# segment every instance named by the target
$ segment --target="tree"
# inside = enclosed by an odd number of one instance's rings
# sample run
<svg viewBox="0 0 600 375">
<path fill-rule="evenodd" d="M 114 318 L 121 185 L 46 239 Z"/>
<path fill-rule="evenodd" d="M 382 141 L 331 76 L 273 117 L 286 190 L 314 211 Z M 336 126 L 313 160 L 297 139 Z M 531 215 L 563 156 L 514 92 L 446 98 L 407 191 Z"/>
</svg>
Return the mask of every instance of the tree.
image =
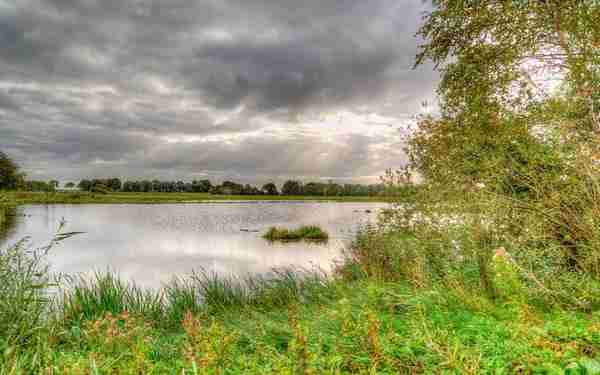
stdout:
<svg viewBox="0 0 600 375">
<path fill-rule="evenodd" d="M 242 194 L 243 190 L 243 185 L 230 181 L 224 181 L 221 185 L 220 189 L 218 190 L 222 193 L 220 194 L 233 195 L 238 195 Z"/>
<path fill-rule="evenodd" d="M 192 191 L 198 193 L 207 193 L 211 190 L 212 186 L 211 182 L 208 180 L 204 180 L 198 181 L 194 180 L 192 183 Z"/>
<path fill-rule="evenodd" d="M 560 174 L 562 153 L 554 145 L 569 140 L 577 140 L 576 151 L 586 153 L 590 159 L 600 151 L 597 140 L 600 135 L 600 40 L 600 2 L 587 0 L 535 1 L 506 1 L 436 0 L 418 35 L 425 40 L 417 57 L 417 65 L 430 60 L 441 70 L 442 78 L 439 88 L 441 117 L 437 118 L 423 118 L 410 146 L 410 159 L 417 170 L 427 178 L 437 180 L 449 186 L 481 182 L 503 186 L 510 190 L 523 189 L 524 182 L 520 180 L 523 171 L 554 170 Z M 549 89 L 552 85 L 537 78 L 542 75 L 551 78 L 564 77 L 559 95 Z M 545 135 L 558 137 L 554 143 L 537 138 L 533 129 L 541 126 Z"/>
<path fill-rule="evenodd" d="M 293 180 L 289 180 L 284 183 L 284 184 L 281 191 L 283 195 L 302 195 L 303 192 L 302 187 L 302 183 L 299 181 Z"/>
<path fill-rule="evenodd" d="M 10 158 L 4 152 L 0 151 L 0 191 L 5 189 L 10 190 L 16 189 L 18 184 L 22 181 L 23 177 L 19 173 L 19 168 L 17 164 Z"/>
<path fill-rule="evenodd" d="M 112 178 L 107 180 L 105 185 L 111 190 L 113 191 L 117 191 L 121 190 L 122 186 L 122 183 L 120 179 L 118 178 Z"/>
<path fill-rule="evenodd" d="M 303 188 L 303 192 L 305 195 L 314 196 L 320 196 L 324 195 L 325 187 L 326 186 L 322 183 L 310 182 L 306 184 L 305 184 Z"/>
<path fill-rule="evenodd" d="M 409 146 L 411 164 L 429 181 L 444 193 L 444 201 L 462 199 L 463 205 L 454 205 L 453 210 L 470 208 L 470 213 L 493 203 L 508 210 L 488 211 L 485 220 L 495 228 L 511 228 L 501 235 L 514 234 L 514 240 L 541 238 L 562 249 L 562 259 L 553 261 L 567 266 L 569 271 L 588 271 L 598 279 L 600 272 L 597 268 L 599 234 L 598 203 L 600 167 L 600 2 L 593 0 L 544 0 L 512 1 L 434 0 L 434 10 L 427 15 L 418 35 L 425 40 L 417 57 L 417 65 L 431 60 L 443 74 L 438 90 L 440 101 L 440 116 L 423 118 Z M 464 190 L 487 189 L 493 193 L 472 202 L 464 199 Z M 537 223 L 527 228 L 530 234 L 524 234 L 522 223 Z M 485 255 L 477 261 L 485 265 Z"/>
<path fill-rule="evenodd" d="M 65 184 L 65 188 L 70 189 L 74 188 L 75 186 L 76 185 L 72 182 L 68 182 Z"/>
<path fill-rule="evenodd" d="M 83 191 L 90 191 L 93 185 L 91 180 L 84 179 L 80 181 L 78 185 L 78 188 Z"/>
<path fill-rule="evenodd" d="M 58 189 L 59 185 L 59 181 L 55 180 L 50 180 L 49 183 L 48 183 L 51 189 L 51 190 L 55 190 Z"/>
<path fill-rule="evenodd" d="M 270 182 L 268 183 L 263 185 L 261 190 L 262 190 L 263 193 L 267 195 L 278 195 L 279 193 L 277 187 L 274 183 Z"/>
</svg>

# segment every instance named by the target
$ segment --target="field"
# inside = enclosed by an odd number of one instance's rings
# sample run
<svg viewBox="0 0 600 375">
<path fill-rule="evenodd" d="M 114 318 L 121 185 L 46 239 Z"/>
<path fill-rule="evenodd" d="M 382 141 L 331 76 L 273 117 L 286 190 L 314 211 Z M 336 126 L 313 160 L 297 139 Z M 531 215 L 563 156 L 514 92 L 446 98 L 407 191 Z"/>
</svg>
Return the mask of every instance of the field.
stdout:
<svg viewBox="0 0 600 375">
<path fill-rule="evenodd" d="M 213 195 L 205 193 L 115 193 L 102 194 L 83 192 L 62 192 L 48 193 L 26 192 L 18 192 L 14 193 L 2 193 L 18 204 L 135 204 L 186 203 L 200 203 L 216 201 L 293 201 L 297 200 L 308 201 L 364 202 L 381 202 L 392 201 L 394 197 L 348 196 L 290 196 L 278 195 L 274 196 L 262 195 L 258 196 L 246 195 Z"/>
</svg>

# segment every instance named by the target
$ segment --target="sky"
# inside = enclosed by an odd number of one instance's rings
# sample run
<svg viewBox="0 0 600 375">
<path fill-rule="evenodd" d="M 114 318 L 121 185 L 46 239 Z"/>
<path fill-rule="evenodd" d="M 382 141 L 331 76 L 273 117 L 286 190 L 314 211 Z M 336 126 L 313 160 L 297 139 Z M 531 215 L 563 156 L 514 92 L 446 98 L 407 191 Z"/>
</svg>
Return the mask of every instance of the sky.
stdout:
<svg viewBox="0 0 600 375">
<path fill-rule="evenodd" d="M 416 116 L 429 109 L 422 104 L 434 102 L 438 75 L 428 64 L 413 70 L 414 58 L 420 41 L 414 36 L 428 4 L 420 0 L 0 0 L 0 149 L 17 161 L 30 179 L 58 179 L 64 182 L 89 177 L 119 177 L 125 179 L 210 179 L 217 182 L 227 179 L 250 183 L 281 182 L 289 178 L 374 183 L 387 168 L 397 169 L 405 164 L 404 140 Z"/>
</svg>

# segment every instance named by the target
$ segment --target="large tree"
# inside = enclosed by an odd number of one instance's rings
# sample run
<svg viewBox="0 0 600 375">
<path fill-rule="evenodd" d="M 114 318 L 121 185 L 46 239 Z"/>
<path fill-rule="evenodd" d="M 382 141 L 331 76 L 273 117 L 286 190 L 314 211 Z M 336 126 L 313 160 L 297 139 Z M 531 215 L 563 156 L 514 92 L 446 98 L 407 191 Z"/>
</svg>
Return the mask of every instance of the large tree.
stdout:
<svg viewBox="0 0 600 375">
<path fill-rule="evenodd" d="M 511 1 L 437 0 L 419 32 L 424 41 L 417 59 L 417 65 L 430 59 L 440 70 L 443 78 L 439 87 L 441 117 L 424 119 L 412 142 L 411 155 L 413 163 L 427 178 L 460 183 L 501 179 L 501 184 L 512 184 L 521 168 L 545 170 L 558 167 L 560 154 L 554 152 L 557 144 L 575 141 L 577 146 L 570 149 L 598 160 L 598 139 L 600 135 L 600 17 L 600 2 L 593 0 L 515 0 Z"/>
<path fill-rule="evenodd" d="M 437 184 L 435 191 L 444 191 L 443 202 L 453 198 L 464 203 L 450 207 L 454 212 L 464 208 L 468 213 L 485 212 L 485 221 L 480 218 L 477 236 L 479 242 L 492 241 L 482 234 L 483 222 L 496 221 L 485 230 L 511 229 L 500 236 L 514 234 L 513 239 L 527 245 L 544 243 L 553 249 L 562 248 L 560 263 L 567 265 L 569 270 L 585 270 L 600 278 L 598 263 L 600 186 L 600 71 L 600 1 L 594 0 L 436 0 L 419 33 L 424 40 L 416 64 L 431 61 L 440 69 L 442 78 L 439 88 L 440 116 L 423 119 L 410 144 L 410 156 L 414 165 L 428 180 Z M 478 201 L 475 195 L 454 194 L 457 187 L 460 194 L 465 190 L 486 189 Z M 531 223 L 524 234 L 521 223 Z M 500 209 L 483 210 L 491 204 Z"/>
<path fill-rule="evenodd" d="M 16 189 L 19 184 L 22 180 L 22 176 L 19 172 L 19 168 L 17 164 L 4 152 L 0 151 L 0 190 L 8 189 L 9 190 Z"/>
</svg>

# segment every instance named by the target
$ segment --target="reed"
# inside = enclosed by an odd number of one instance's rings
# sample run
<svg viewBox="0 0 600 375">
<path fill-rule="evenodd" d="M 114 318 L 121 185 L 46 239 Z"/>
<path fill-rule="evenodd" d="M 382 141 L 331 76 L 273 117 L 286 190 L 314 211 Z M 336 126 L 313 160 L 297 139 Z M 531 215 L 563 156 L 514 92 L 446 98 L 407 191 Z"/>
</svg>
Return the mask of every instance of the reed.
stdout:
<svg viewBox="0 0 600 375">
<path fill-rule="evenodd" d="M 159 290 L 145 290 L 133 284 L 125 282 L 114 272 L 97 273 L 91 278 L 79 277 L 69 279 L 62 288 L 62 297 L 55 302 L 57 317 L 68 325 L 78 324 L 100 318 L 108 313 L 115 315 L 125 312 L 140 316 L 158 326 L 170 326 L 179 324 L 187 313 L 202 313 L 211 315 L 233 309 L 256 308 L 264 310 L 286 306 L 299 301 L 313 301 L 331 294 L 333 283 L 323 271 L 280 269 L 266 275 L 250 275 L 243 277 L 230 276 L 224 277 L 212 272 L 201 270 L 194 272 L 190 278 L 177 277 Z"/>
</svg>

